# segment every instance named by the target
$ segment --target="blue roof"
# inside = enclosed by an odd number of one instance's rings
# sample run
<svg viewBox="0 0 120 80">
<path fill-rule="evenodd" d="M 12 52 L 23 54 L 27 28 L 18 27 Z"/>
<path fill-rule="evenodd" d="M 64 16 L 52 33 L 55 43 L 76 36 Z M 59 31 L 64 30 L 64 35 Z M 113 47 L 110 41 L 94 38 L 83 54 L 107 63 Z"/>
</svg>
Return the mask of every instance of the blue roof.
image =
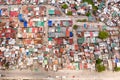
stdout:
<svg viewBox="0 0 120 80">
<path fill-rule="evenodd" d="M 70 32 L 70 37 L 73 37 L 73 32 Z"/>
<path fill-rule="evenodd" d="M 84 24 L 84 28 L 87 28 L 87 24 Z"/>
<path fill-rule="evenodd" d="M 48 22 L 48 26 L 52 27 L 50 26 L 52 26 L 52 21 L 50 19 Z"/>
<path fill-rule="evenodd" d="M 120 60 L 116 58 L 115 61 L 115 63 L 118 63 L 119 61 Z"/>
<path fill-rule="evenodd" d="M 22 18 L 22 14 L 20 14 L 19 13 L 18 18 L 20 21 L 20 22 L 24 22 L 26 20 Z"/>
<path fill-rule="evenodd" d="M 27 27 L 27 21 L 24 21 L 24 27 Z"/>
<path fill-rule="evenodd" d="M 0 8 L 0 17 L 2 14 L 2 10 Z"/>
</svg>

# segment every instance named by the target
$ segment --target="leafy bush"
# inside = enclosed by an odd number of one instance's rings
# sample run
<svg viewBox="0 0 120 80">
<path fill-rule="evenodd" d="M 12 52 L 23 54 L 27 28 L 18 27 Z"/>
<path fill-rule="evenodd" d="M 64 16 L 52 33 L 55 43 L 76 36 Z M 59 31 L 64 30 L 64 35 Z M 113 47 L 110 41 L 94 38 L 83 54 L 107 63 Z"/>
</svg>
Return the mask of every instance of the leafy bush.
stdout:
<svg viewBox="0 0 120 80">
<path fill-rule="evenodd" d="M 105 71 L 105 66 L 100 64 L 97 64 L 96 66 L 96 70 L 99 72 Z"/>
<path fill-rule="evenodd" d="M 87 2 L 87 3 L 92 5 L 93 11 L 97 11 L 98 9 L 97 5 L 96 7 L 95 5 L 93 1 L 94 0 L 82 0 L 82 2 Z"/>
<path fill-rule="evenodd" d="M 84 19 L 82 20 L 78 19 L 77 22 L 86 22 L 88 20 Z"/>
<path fill-rule="evenodd" d="M 97 59 L 96 62 L 96 64 L 101 64 L 102 62 L 102 60 L 101 59 Z"/>
<path fill-rule="evenodd" d="M 104 31 L 100 31 L 98 37 L 101 39 L 105 39 L 109 37 L 109 36 L 108 32 Z"/>
<path fill-rule="evenodd" d="M 72 15 L 72 11 L 68 11 L 67 14 L 67 15 L 71 16 L 69 15 Z"/>
<path fill-rule="evenodd" d="M 77 25 L 74 25 L 73 28 L 74 29 L 76 30 L 78 27 Z"/>
<path fill-rule="evenodd" d="M 116 67 L 115 66 L 114 71 L 120 71 L 120 67 Z"/>
<path fill-rule="evenodd" d="M 67 4 L 63 4 L 62 7 L 63 9 L 67 9 L 68 7 L 68 5 Z"/>
<path fill-rule="evenodd" d="M 85 14 L 87 15 L 85 16 L 89 16 L 88 17 L 92 14 L 89 12 Z"/>
<path fill-rule="evenodd" d="M 101 65 L 102 61 L 101 59 L 97 59 L 96 62 L 96 70 L 99 72 L 101 72 L 105 70 L 105 67 L 102 63 Z"/>
</svg>

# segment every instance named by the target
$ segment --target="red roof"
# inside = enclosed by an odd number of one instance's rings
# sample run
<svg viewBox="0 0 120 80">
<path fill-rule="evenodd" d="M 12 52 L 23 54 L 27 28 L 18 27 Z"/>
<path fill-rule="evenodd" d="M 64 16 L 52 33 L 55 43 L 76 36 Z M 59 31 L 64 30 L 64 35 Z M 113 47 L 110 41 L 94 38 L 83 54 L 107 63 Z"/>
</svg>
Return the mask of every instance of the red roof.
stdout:
<svg viewBox="0 0 120 80">
<path fill-rule="evenodd" d="M 61 12 L 59 10 L 55 10 L 55 14 L 57 15 L 61 15 Z"/>
<path fill-rule="evenodd" d="M 60 53 L 63 53 L 64 49 L 65 48 L 60 48 Z"/>
<path fill-rule="evenodd" d="M 74 8 L 75 6 L 75 4 L 71 4 L 70 7 Z"/>
<path fill-rule="evenodd" d="M 67 28 L 66 30 L 66 36 L 69 37 L 70 36 L 70 32 Z"/>
<path fill-rule="evenodd" d="M 10 17 L 17 17 L 18 16 L 18 12 L 16 11 L 10 11 Z"/>
<path fill-rule="evenodd" d="M 58 45 L 63 44 L 63 39 L 61 38 L 55 38 L 56 44 L 60 44 Z"/>
<path fill-rule="evenodd" d="M 17 0 L 17 3 L 20 4 L 21 2 L 21 0 Z"/>
<path fill-rule="evenodd" d="M 74 56 L 74 52 L 72 51 L 70 51 L 70 56 L 73 57 Z"/>
<path fill-rule="evenodd" d="M 12 38 L 13 37 L 12 34 L 8 33 L 6 33 L 5 36 L 7 38 Z"/>
<path fill-rule="evenodd" d="M 52 48 L 52 45 L 48 45 L 48 48 Z"/>
<path fill-rule="evenodd" d="M 29 39 L 25 39 L 23 43 L 26 44 L 31 44 L 31 41 L 33 41 Z"/>
<path fill-rule="evenodd" d="M 2 33 L 0 33 L 0 38 L 2 38 Z"/>
<path fill-rule="evenodd" d="M 32 32 L 35 33 L 39 32 L 38 31 L 38 28 L 32 28 Z"/>
<path fill-rule="evenodd" d="M 70 38 L 69 41 L 70 44 L 73 44 L 73 38 Z"/>
<path fill-rule="evenodd" d="M 77 44 L 75 46 L 75 50 L 78 50 L 79 48 Z"/>
<path fill-rule="evenodd" d="M 40 27 L 39 30 L 40 32 L 43 31 L 43 27 Z"/>
</svg>

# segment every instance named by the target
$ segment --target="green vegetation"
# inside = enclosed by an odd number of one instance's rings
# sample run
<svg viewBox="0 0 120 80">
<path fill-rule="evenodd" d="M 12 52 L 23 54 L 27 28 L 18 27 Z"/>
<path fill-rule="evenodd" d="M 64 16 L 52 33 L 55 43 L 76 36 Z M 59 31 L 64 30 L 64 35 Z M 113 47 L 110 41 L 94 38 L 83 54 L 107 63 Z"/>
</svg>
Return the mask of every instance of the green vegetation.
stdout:
<svg viewBox="0 0 120 80">
<path fill-rule="evenodd" d="M 85 14 L 87 15 L 85 16 L 89 16 L 88 17 L 92 14 L 89 12 Z"/>
<path fill-rule="evenodd" d="M 67 14 L 67 15 L 71 16 L 72 15 L 72 11 L 68 11 Z"/>
<path fill-rule="evenodd" d="M 5 63 L 5 68 L 8 69 L 9 67 L 9 62 Z"/>
<path fill-rule="evenodd" d="M 116 67 L 115 66 L 114 71 L 120 71 L 120 67 Z"/>
<path fill-rule="evenodd" d="M 100 31 L 98 37 L 101 39 L 105 39 L 109 37 L 109 36 L 108 32 L 104 31 Z"/>
<path fill-rule="evenodd" d="M 88 2 L 87 3 L 92 5 L 93 11 L 97 11 L 98 9 L 98 7 L 94 5 L 94 4 L 93 0 L 82 0 L 83 4 L 84 2 Z"/>
<path fill-rule="evenodd" d="M 63 4 L 62 7 L 63 9 L 67 9 L 68 7 L 68 5 L 67 4 Z"/>
<path fill-rule="evenodd" d="M 94 0 L 81 0 L 84 2 L 88 2 L 88 4 L 94 4 L 93 1 Z"/>
<path fill-rule="evenodd" d="M 76 30 L 78 27 L 77 25 L 74 25 L 73 28 L 74 29 Z"/>
<path fill-rule="evenodd" d="M 85 19 L 81 20 L 79 19 L 75 21 L 80 22 L 86 22 L 88 20 Z"/>
<path fill-rule="evenodd" d="M 102 60 L 101 59 L 97 59 L 96 62 L 96 64 L 101 64 L 102 62 Z"/>
<path fill-rule="evenodd" d="M 105 66 L 100 64 L 97 64 L 96 66 L 96 70 L 99 72 L 105 71 Z"/>
<path fill-rule="evenodd" d="M 105 71 L 105 67 L 102 63 L 101 65 L 102 61 L 101 59 L 97 59 L 96 62 L 96 70 L 99 72 Z"/>
</svg>

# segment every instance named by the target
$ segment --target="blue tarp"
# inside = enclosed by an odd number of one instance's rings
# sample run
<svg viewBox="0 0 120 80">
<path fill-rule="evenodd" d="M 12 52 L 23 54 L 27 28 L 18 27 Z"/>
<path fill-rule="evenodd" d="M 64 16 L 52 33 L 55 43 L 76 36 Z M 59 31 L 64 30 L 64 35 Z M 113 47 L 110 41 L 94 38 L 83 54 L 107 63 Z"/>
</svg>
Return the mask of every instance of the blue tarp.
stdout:
<svg viewBox="0 0 120 80">
<path fill-rule="evenodd" d="M 0 10 L 0 17 L 2 14 L 2 10 Z"/>
<path fill-rule="evenodd" d="M 51 27 L 52 25 L 52 21 L 50 19 L 48 22 L 48 26 Z"/>
<path fill-rule="evenodd" d="M 22 17 L 22 14 L 20 14 L 19 13 L 18 18 L 20 21 L 20 22 L 24 22 L 25 21 Z"/>
<path fill-rule="evenodd" d="M 73 33 L 71 31 L 70 33 L 70 37 L 73 37 Z"/>
<path fill-rule="evenodd" d="M 84 28 L 87 28 L 87 24 L 84 24 Z"/>
<path fill-rule="evenodd" d="M 118 63 L 119 61 L 120 60 L 116 58 L 115 61 L 115 63 Z"/>
<path fill-rule="evenodd" d="M 30 53 L 28 52 L 26 52 L 27 57 Z"/>
<path fill-rule="evenodd" d="M 27 21 L 24 21 L 24 27 L 27 27 Z"/>
</svg>

